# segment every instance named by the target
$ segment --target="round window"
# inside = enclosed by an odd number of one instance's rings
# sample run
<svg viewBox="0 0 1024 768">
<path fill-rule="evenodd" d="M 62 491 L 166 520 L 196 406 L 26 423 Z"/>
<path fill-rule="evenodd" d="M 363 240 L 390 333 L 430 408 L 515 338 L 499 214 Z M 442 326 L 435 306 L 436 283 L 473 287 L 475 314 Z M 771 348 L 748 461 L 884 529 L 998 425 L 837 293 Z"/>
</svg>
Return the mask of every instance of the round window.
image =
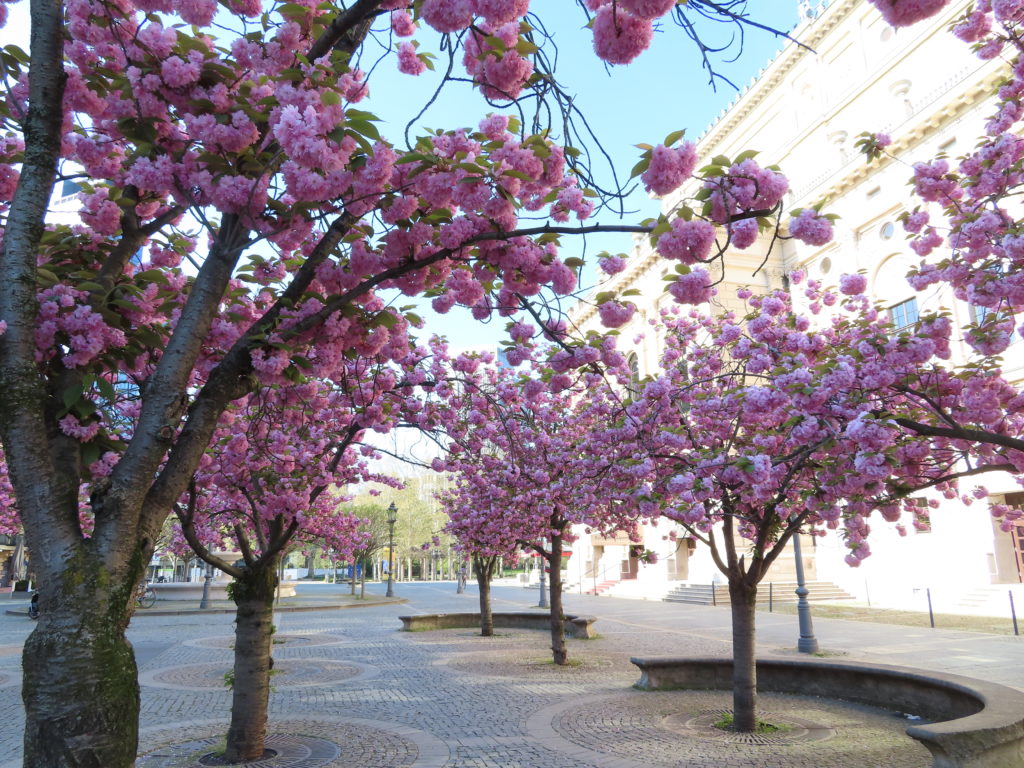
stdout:
<svg viewBox="0 0 1024 768">
<path fill-rule="evenodd" d="M 886 222 L 881 226 L 880 231 L 880 237 L 885 240 L 890 239 L 894 236 L 895 232 L 895 225 L 891 222 Z"/>
<path fill-rule="evenodd" d="M 830 270 L 832 265 L 830 257 L 824 257 L 819 264 L 819 269 L 822 275 L 827 275 Z"/>
</svg>

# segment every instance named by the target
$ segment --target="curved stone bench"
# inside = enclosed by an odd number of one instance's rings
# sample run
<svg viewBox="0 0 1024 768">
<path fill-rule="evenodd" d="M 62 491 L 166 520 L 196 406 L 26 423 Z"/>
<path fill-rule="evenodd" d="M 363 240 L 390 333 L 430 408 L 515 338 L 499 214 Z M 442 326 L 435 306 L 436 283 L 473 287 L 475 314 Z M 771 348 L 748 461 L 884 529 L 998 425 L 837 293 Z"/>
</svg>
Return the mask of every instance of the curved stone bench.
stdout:
<svg viewBox="0 0 1024 768">
<path fill-rule="evenodd" d="M 203 592 L 203 581 L 194 581 L 192 582 L 151 582 L 150 586 L 154 589 L 157 601 L 178 601 L 201 600 Z M 209 600 L 228 600 L 227 587 L 230 582 L 224 581 L 214 581 L 210 583 Z M 295 582 L 287 581 L 280 584 L 280 597 L 295 597 Z"/>
<path fill-rule="evenodd" d="M 780 659 L 757 659 L 757 684 L 759 690 L 817 696 L 858 702 L 917 715 L 940 722 L 907 727 L 906 734 L 926 745 L 932 755 L 934 768 L 1019 768 L 1024 765 L 1024 692 L 1001 685 L 950 674 L 926 672 L 902 667 L 820 659 Z M 725 658 L 678 658 L 656 657 L 630 659 L 642 672 L 636 687 L 647 690 L 672 689 L 732 689 L 732 660 Z"/>
<path fill-rule="evenodd" d="M 480 627 L 480 613 L 449 613 L 399 616 L 403 624 L 403 631 L 421 631 L 445 629 Z M 550 630 L 550 614 L 531 612 L 493 612 L 492 616 L 494 628 L 518 628 Z M 564 629 L 566 636 L 584 639 L 592 639 L 595 635 L 591 628 L 597 617 L 566 615 L 564 619 Z"/>
</svg>

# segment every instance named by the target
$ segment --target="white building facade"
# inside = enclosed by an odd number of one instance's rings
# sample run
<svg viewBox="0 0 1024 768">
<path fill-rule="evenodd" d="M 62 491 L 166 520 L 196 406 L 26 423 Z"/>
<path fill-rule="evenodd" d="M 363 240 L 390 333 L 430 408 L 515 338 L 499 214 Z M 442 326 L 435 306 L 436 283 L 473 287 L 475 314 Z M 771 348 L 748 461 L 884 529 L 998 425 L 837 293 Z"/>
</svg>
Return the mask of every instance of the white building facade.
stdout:
<svg viewBox="0 0 1024 768">
<path fill-rule="evenodd" d="M 785 276 L 797 269 L 834 286 L 841 274 L 862 271 L 868 276 L 870 293 L 897 317 L 912 323 L 919 312 L 944 307 L 952 311 L 954 328 L 970 322 L 971 308 L 939 289 L 916 294 L 904 277 L 917 261 L 896 218 L 911 204 L 907 183 L 913 162 L 932 159 L 942 152 L 954 159 L 973 147 L 993 109 L 992 95 L 1001 76 L 1001 62 L 982 62 L 947 30 L 969 3 L 956 0 L 935 18 L 905 29 L 892 30 L 867 0 L 836 0 L 804 19 L 791 35 L 809 48 L 789 43 L 696 143 L 701 165 L 718 154 L 733 157 L 748 149 L 759 150 L 758 163 L 779 165 L 791 183 L 783 208 L 788 211 L 826 201 L 826 212 L 839 214 L 834 241 L 819 249 L 788 240 L 775 243 L 763 266 L 768 242 L 725 255 L 726 273 L 712 312 L 736 305 L 735 290 L 745 285 L 756 292 L 787 286 Z M 872 555 L 856 570 L 843 563 L 845 548 L 836 537 L 803 541 L 807 579 L 834 582 L 850 594 L 876 603 L 915 604 L 930 590 L 940 600 L 1024 581 L 1024 529 L 1007 534 L 994 525 L 985 502 L 968 506 L 944 500 L 931 516 L 931 530 L 901 537 L 878 517 L 873 520 Z M 665 521 L 645 531 L 644 547 L 660 555 L 657 564 L 644 565 L 631 556 L 628 542 L 581 536 L 576 546 L 570 578 L 582 581 L 585 588 L 604 583 L 618 593 L 657 598 L 679 583 L 708 584 L 723 581 L 706 550 L 664 539 L 671 526 Z M 664 278 L 675 265 L 658 257 L 645 237 L 636 241 L 626 270 L 602 284 L 599 290 L 639 289 L 638 311 L 630 326 L 621 329 L 620 344 L 634 354 L 639 375 L 656 373 L 661 345 L 646 323 L 673 300 L 664 291 Z M 870 163 L 853 147 L 857 135 L 865 131 L 889 133 L 893 141 L 888 151 L 897 158 Z M 992 503 L 1021 490 L 1012 477 L 986 477 Z M 1024 378 L 1024 343 L 1016 342 L 1005 355 L 1011 380 Z M 593 305 L 583 302 L 572 311 L 573 319 L 582 330 L 601 328 Z M 768 579 L 791 580 L 793 563 L 791 555 Z M 665 199 L 662 208 L 670 212 L 677 201 Z M 630 348 L 630 339 L 646 332 L 646 336 Z M 965 358 L 969 351 L 963 344 L 957 353 Z"/>
</svg>

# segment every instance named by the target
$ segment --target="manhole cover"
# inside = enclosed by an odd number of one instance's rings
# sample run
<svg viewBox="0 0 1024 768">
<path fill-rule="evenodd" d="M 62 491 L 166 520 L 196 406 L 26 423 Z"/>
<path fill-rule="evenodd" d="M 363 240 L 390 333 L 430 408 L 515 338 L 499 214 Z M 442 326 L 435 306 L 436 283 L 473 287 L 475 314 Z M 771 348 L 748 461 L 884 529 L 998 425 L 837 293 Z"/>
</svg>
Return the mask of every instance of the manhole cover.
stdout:
<svg viewBox="0 0 1024 768">
<path fill-rule="evenodd" d="M 716 727 L 715 723 L 720 721 L 732 711 L 723 710 L 706 710 L 695 716 L 684 714 L 673 714 L 664 718 L 662 726 L 672 731 L 696 738 L 736 744 L 759 745 L 767 746 L 792 744 L 813 741 L 821 741 L 831 738 L 836 732 L 830 727 L 790 715 L 767 712 L 760 714 L 759 719 L 778 727 L 779 730 L 769 733 L 740 733 Z"/>
<path fill-rule="evenodd" d="M 286 659 L 276 661 L 270 683 L 276 688 L 328 685 L 348 681 L 363 673 L 363 668 L 354 664 L 317 659 Z M 143 684 L 158 687 L 189 689 L 227 689 L 226 676 L 232 668 L 230 661 L 225 662 L 180 666 L 161 669 L 144 676 L 141 680 Z"/>
<path fill-rule="evenodd" d="M 234 765 L 246 768 L 324 768 L 341 756 L 341 747 L 332 741 L 310 736 L 290 734 L 269 734 L 265 742 L 266 751 L 264 757 L 258 760 Z M 136 768 L 205 768 L 228 765 L 217 760 L 213 751 L 223 747 L 223 739 L 208 738 L 167 746 L 141 758 L 136 763 Z"/>
</svg>

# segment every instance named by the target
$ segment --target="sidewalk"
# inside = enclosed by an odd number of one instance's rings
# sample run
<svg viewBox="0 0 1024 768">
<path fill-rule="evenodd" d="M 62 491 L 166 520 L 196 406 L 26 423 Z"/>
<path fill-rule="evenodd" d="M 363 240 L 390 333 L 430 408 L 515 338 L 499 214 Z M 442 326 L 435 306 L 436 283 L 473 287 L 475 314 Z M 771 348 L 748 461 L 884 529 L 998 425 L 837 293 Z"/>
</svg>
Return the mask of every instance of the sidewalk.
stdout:
<svg viewBox="0 0 1024 768">
<path fill-rule="evenodd" d="M 275 640 L 275 675 L 270 705 L 271 746 L 280 757 L 252 764 L 252 768 L 624 768 L 925 768 L 931 764 L 926 750 L 902 734 L 907 722 L 879 710 L 803 697 L 762 696 L 759 705 L 775 719 L 794 726 L 768 743 L 739 743 L 700 720 L 730 707 L 728 693 L 642 692 L 630 688 L 639 676 L 630 655 L 728 655 L 729 611 L 720 609 L 567 594 L 566 612 L 597 615 L 598 640 L 569 640 L 570 667 L 551 666 L 546 632 L 504 629 L 495 638 L 482 638 L 472 630 L 400 633 L 399 614 L 477 610 L 476 586 L 457 596 L 453 582 L 395 583 L 395 594 L 404 604 L 380 603 L 384 585 L 367 585 L 375 603 L 358 610 L 326 610 L 347 604 L 342 585 L 302 585 L 295 604 L 302 612 L 280 612 Z M 230 613 L 140 612 L 128 631 L 139 663 L 142 701 L 139 768 L 192 768 L 225 734 L 232 696 L 222 680 L 230 667 L 233 624 Z M 1024 688 L 1021 638 L 827 620 L 815 624 L 823 650 L 848 657 L 958 673 Z M 0 768 L 16 768 L 21 747 L 20 646 L 34 624 L 22 616 L 0 616 L 0 710 L 10 715 L 0 720 Z M 762 613 L 757 617 L 761 652 L 788 652 L 796 643 L 796 617 Z M 511 585 L 494 587 L 494 610 L 528 610 L 536 604 L 536 594 Z M 799 735 L 828 733 L 827 741 L 811 741 Z"/>
</svg>

